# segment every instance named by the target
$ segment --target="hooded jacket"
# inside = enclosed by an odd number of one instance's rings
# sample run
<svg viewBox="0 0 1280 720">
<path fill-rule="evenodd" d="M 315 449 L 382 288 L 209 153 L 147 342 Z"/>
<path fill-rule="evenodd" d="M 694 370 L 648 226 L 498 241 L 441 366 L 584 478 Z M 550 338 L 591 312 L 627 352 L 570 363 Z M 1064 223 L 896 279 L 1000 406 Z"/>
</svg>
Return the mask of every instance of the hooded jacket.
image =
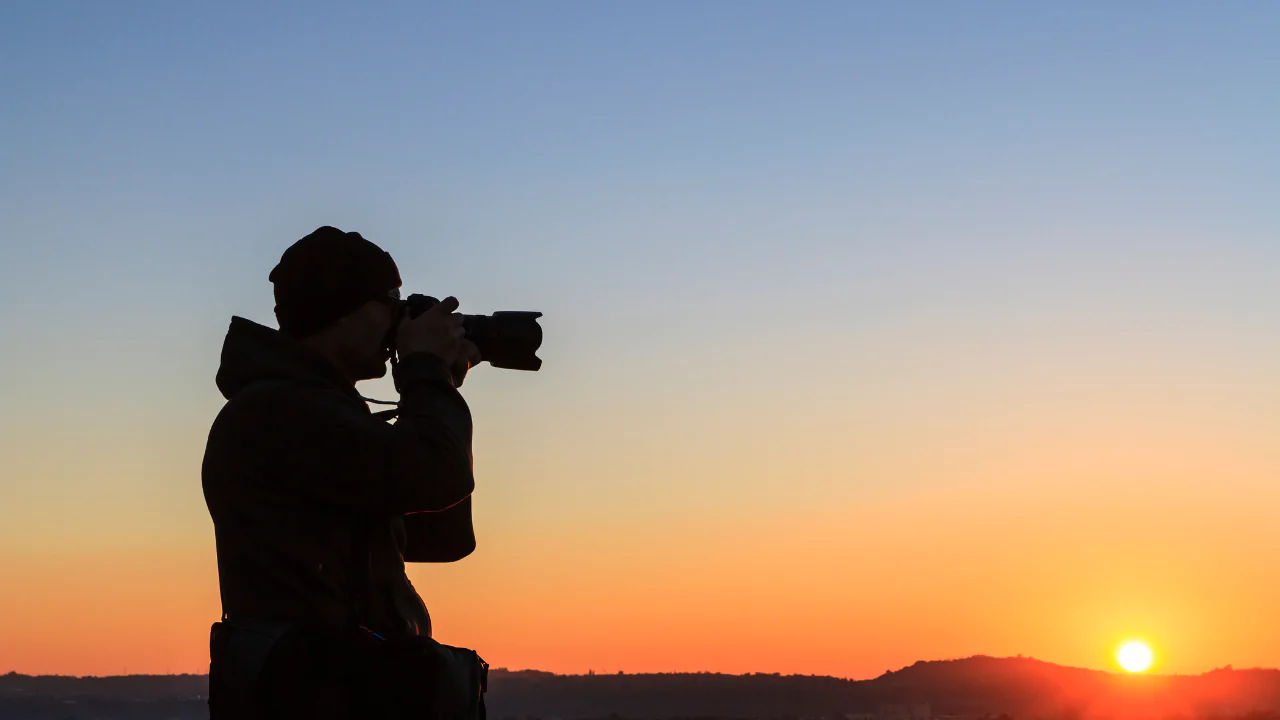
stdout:
<svg viewBox="0 0 1280 720">
<path fill-rule="evenodd" d="M 225 338 L 216 384 L 227 401 L 211 427 L 202 468 L 203 493 L 214 524 L 223 618 L 299 622 L 336 628 L 360 624 L 388 636 L 431 635 L 430 614 L 405 574 L 404 562 L 453 562 L 471 553 L 475 546 L 470 497 L 474 484 L 471 448 L 472 426 L 468 406 L 451 381 L 442 358 L 425 352 L 404 357 L 393 370 L 401 393 L 399 418 L 393 425 L 373 416 L 364 400 L 331 363 L 278 331 L 236 316 Z"/>
</svg>

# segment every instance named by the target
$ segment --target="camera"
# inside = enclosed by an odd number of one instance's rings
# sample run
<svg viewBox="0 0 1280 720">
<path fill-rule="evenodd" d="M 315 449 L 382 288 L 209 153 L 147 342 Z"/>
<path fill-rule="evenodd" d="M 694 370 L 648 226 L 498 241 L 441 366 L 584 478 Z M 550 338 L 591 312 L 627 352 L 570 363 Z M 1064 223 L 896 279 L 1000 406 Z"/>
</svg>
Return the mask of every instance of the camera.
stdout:
<svg viewBox="0 0 1280 720">
<path fill-rule="evenodd" d="M 476 345 L 483 360 L 498 368 L 535 371 L 541 367 L 542 361 L 535 355 L 542 342 L 542 330 L 537 320 L 543 313 L 535 311 L 499 311 L 489 315 L 463 315 L 465 337 Z M 436 298 L 419 294 L 411 294 L 401 305 L 401 313 L 409 318 L 415 318 L 438 303 Z M 394 326 L 387 336 L 386 345 L 393 355 L 396 349 L 396 330 Z"/>
</svg>

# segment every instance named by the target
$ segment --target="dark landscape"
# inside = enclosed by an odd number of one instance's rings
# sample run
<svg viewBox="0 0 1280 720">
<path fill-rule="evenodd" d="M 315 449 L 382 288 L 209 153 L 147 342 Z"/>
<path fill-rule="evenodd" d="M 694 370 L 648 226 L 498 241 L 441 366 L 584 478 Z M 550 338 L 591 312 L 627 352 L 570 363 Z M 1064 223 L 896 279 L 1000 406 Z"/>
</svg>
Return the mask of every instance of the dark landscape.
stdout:
<svg viewBox="0 0 1280 720">
<path fill-rule="evenodd" d="M 997 658 L 978 656 L 965 659 L 923 662 L 868 680 L 858 681 L 822 676 L 696 673 L 676 674 L 559 675 L 536 671 L 491 670 L 487 701 L 490 718 L 554 719 L 626 718 L 636 720 L 679 718 L 817 718 L 847 720 L 912 720 L 934 718 L 1082 720 L 1158 718 L 1280 720 L 1280 670 L 1223 668 L 1199 675 L 1123 675 L 1061 666 L 1026 658 Z M 4 720 L 183 720 L 207 717 L 205 675 L 86 677 L 8 675 L 0 676 L 0 717 Z"/>
</svg>

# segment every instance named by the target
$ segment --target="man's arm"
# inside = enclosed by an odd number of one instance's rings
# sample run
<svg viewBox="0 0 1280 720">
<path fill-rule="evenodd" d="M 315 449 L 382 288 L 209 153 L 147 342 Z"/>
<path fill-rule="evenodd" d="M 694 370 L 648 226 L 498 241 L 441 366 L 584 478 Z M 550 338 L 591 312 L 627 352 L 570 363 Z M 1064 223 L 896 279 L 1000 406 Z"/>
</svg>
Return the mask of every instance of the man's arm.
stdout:
<svg viewBox="0 0 1280 720">
<path fill-rule="evenodd" d="M 407 540 L 404 555 L 405 562 L 441 563 L 454 562 L 463 559 L 475 550 L 476 542 L 472 518 L 472 503 L 470 497 L 444 511 L 407 514 L 403 519 Z"/>
<path fill-rule="evenodd" d="M 267 464 L 271 479 L 318 501 L 340 507 L 352 507 L 376 514 L 399 514 L 446 510 L 467 498 L 474 489 L 471 452 L 471 416 L 464 399 L 450 381 L 447 367 L 437 355 L 416 352 L 398 363 L 395 372 L 401 391 L 400 418 L 392 425 L 372 417 L 359 402 L 336 388 L 287 384 L 246 399 L 238 410 L 253 421 L 241 424 L 243 445 Z"/>
</svg>

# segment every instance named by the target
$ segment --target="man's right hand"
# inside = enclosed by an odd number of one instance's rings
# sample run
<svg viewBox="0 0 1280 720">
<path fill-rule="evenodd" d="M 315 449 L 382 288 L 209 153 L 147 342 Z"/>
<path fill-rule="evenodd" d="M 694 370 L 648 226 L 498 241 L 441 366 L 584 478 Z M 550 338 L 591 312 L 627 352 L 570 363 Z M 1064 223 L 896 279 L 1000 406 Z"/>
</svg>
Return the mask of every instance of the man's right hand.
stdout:
<svg viewBox="0 0 1280 720">
<path fill-rule="evenodd" d="M 450 295 L 415 318 L 402 320 L 397 331 L 397 349 L 402 358 L 418 352 L 431 352 L 443 359 L 447 367 L 452 367 L 461 359 L 469 358 L 475 351 L 474 344 L 465 339 L 464 316 L 454 312 L 459 306 L 458 300 Z"/>
</svg>

